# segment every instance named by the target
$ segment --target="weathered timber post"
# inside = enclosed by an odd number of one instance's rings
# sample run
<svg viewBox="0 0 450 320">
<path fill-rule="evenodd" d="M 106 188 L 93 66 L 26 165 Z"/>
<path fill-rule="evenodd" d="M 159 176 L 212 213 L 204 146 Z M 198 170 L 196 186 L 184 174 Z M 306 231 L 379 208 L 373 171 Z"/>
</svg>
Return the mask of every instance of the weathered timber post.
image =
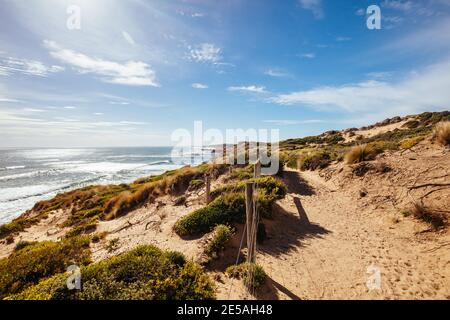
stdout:
<svg viewBox="0 0 450 320">
<path fill-rule="evenodd" d="M 210 176 L 207 174 L 206 173 L 204 177 L 205 181 L 205 198 L 206 204 L 207 206 L 210 202 Z"/>
<path fill-rule="evenodd" d="M 246 213 L 246 223 L 247 241 L 248 255 L 247 260 L 250 264 L 253 260 L 253 238 L 252 234 L 253 226 L 253 188 L 254 186 L 252 182 L 248 182 L 250 183 L 246 183 L 245 188 Z"/>
</svg>

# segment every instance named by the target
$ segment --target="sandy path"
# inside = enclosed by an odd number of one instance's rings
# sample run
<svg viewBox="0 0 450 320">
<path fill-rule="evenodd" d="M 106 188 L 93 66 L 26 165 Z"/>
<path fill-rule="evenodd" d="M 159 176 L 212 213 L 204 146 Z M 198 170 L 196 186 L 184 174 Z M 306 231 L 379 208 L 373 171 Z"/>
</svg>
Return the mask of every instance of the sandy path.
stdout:
<svg viewBox="0 0 450 320">
<path fill-rule="evenodd" d="M 290 189 L 289 196 L 278 202 L 276 219 L 268 224 L 269 241 L 259 247 L 258 260 L 270 277 L 268 285 L 260 294 L 260 299 L 431 299 L 450 299 L 450 251 L 448 245 L 450 238 L 447 233 L 438 235 L 433 241 L 425 240 L 414 235 L 417 222 L 405 221 L 395 225 L 381 213 L 359 205 L 357 199 L 345 194 L 319 177 L 317 173 L 287 171 L 284 178 Z M 381 286 L 379 290 L 369 290 L 366 285 L 369 275 L 366 269 L 373 264 L 379 268 L 381 277 Z M 235 281 L 232 285 L 230 298 L 250 298 L 239 282 Z M 230 282 L 227 278 L 224 284 L 219 286 L 219 298 L 227 298 Z M 438 249 L 439 244 L 448 244 Z"/>
</svg>

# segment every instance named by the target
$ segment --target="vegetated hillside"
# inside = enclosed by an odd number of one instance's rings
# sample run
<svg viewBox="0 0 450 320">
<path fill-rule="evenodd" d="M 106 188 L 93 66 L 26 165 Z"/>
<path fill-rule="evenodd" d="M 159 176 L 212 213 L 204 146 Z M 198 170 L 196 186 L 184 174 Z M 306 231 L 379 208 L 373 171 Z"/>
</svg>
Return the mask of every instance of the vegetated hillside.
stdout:
<svg viewBox="0 0 450 320">
<path fill-rule="evenodd" d="M 434 229 L 442 227 L 448 218 L 450 203 L 449 183 L 450 179 L 449 157 L 450 111 L 434 113 L 429 112 L 414 116 L 396 117 L 367 127 L 327 132 L 319 136 L 288 140 L 281 143 L 282 158 L 288 167 L 303 170 L 319 170 L 321 176 L 334 183 L 337 187 L 359 195 L 366 203 L 381 207 L 391 205 L 406 215 L 410 215 L 430 223 Z"/>
<path fill-rule="evenodd" d="M 331 298 L 448 298 L 450 294 L 450 275 L 445 266 L 448 257 L 440 251 L 449 243 L 448 223 L 450 159 L 449 153 L 450 111 L 389 119 L 369 127 L 328 132 L 319 136 L 281 141 L 281 163 L 287 169 L 274 177 L 259 177 L 257 203 L 262 218 L 258 230 L 258 265 L 245 266 L 246 248 L 244 237 L 245 206 L 244 189 L 246 182 L 253 181 L 253 165 L 228 165 L 217 162 L 167 172 L 161 175 L 143 178 L 129 184 L 89 187 L 57 195 L 54 199 L 40 202 L 16 220 L 0 227 L 0 298 L 21 299 L 173 299 L 248 298 L 252 295 L 262 299 Z M 375 261 L 383 268 L 383 290 L 372 292 L 365 287 L 366 268 Z M 75 263 L 80 266 L 85 280 L 81 291 L 71 292 L 64 287 L 67 266 Z M 205 204 L 204 174 L 211 176 L 211 203 Z M 404 260 L 404 265 L 393 264 Z"/>
</svg>

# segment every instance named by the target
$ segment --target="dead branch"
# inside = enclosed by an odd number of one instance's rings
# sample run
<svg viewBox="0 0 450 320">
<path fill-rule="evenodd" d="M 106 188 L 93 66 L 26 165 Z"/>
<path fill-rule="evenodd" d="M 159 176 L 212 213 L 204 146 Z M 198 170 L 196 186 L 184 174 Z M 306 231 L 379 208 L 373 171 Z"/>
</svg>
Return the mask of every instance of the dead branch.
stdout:
<svg viewBox="0 0 450 320">
<path fill-rule="evenodd" d="M 421 188 L 430 187 L 445 187 L 450 186 L 450 183 L 428 183 L 419 185 L 415 186 L 411 186 L 407 188 L 410 190 L 413 190 Z"/>
</svg>

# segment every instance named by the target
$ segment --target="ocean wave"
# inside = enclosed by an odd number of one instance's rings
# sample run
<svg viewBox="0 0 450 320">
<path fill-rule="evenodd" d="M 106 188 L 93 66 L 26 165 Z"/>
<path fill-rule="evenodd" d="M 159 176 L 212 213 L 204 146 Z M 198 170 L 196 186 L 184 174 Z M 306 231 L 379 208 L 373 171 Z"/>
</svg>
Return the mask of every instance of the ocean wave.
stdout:
<svg viewBox="0 0 450 320">
<path fill-rule="evenodd" d="M 48 195 L 75 189 L 80 188 L 101 180 L 108 176 L 104 175 L 64 184 L 62 185 L 42 185 L 28 186 L 12 188 L 7 188 L 2 191 L 2 197 L 0 197 L 0 204 L 5 203 L 37 197 Z"/>
<path fill-rule="evenodd" d="M 25 166 L 8 166 L 6 167 L 2 167 L 1 166 L 0 171 L 15 170 L 20 169 L 24 169 L 27 167 Z"/>
<path fill-rule="evenodd" d="M 22 178 L 27 178 L 54 174 L 62 170 L 56 169 L 53 169 L 49 170 L 41 170 L 28 172 L 24 173 L 9 175 L 0 177 L 0 181 L 7 181 L 14 180 Z"/>
<path fill-rule="evenodd" d="M 121 155 L 107 156 L 106 159 L 134 159 L 159 158 L 169 158 L 172 156 L 169 154 L 163 154 L 161 155 Z"/>
</svg>

